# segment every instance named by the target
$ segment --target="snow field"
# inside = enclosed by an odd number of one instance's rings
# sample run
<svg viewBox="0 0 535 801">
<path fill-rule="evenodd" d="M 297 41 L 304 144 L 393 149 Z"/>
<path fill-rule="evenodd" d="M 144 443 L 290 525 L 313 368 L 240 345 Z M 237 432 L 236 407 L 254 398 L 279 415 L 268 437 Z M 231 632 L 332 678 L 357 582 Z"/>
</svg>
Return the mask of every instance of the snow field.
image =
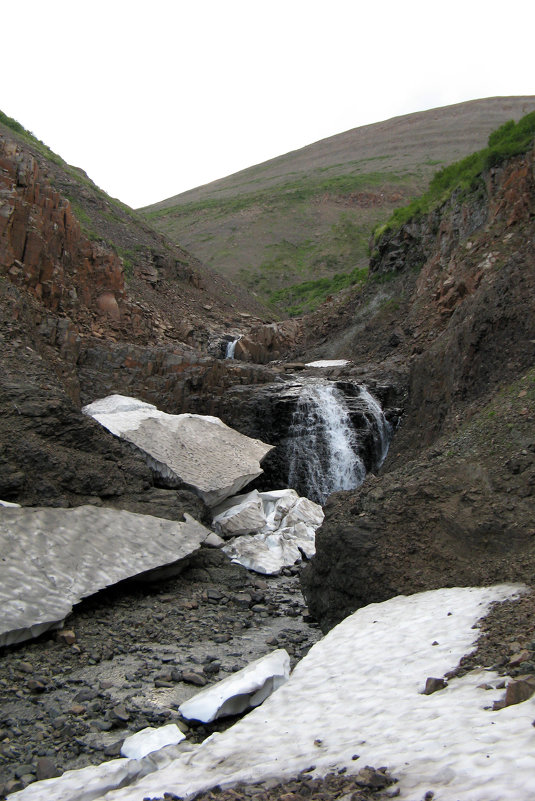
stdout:
<svg viewBox="0 0 535 801">
<path fill-rule="evenodd" d="M 476 685 L 497 682 L 497 674 L 482 669 L 452 680 L 446 688 L 429 696 L 421 694 L 428 676 L 439 677 L 456 666 L 461 656 L 472 650 L 479 631 L 471 626 L 487 612 L 491 603 L 515 596 L 522 589 L 508 584 L 496 587 L 442 589 L 371 605 L 354 613 L 318 642 L 296 667 L 290 679 L 262 704 L 231 728 L 169 761 L 163 750 L 152 757 L 162 768 L 140 778 L 132 785 L 90 796 L 105 801 L 137 801 L 169 791 L 184 797 L 214 786 L 290 777 L 315 765 L 314 776 L 346 767 L 349 773 L 357 773 L 363 765 L 386 766 L 399 779 L 400 801 L 420 801 L 428 790 L 434 792 L 434 801 L 527 801 L 535 797 L 535 699 L 496 712 L 488 708 L 504 691 L 485 691 Z M 89 797 L 81 791 L 82 779 L 73 772 L 55 781 L 39 783 L 12 797 L 18 801 L 39 801 L 50 798 L 83 801 Z M 127 771 L 135 772 L 131 759 Z"/>
</svg>

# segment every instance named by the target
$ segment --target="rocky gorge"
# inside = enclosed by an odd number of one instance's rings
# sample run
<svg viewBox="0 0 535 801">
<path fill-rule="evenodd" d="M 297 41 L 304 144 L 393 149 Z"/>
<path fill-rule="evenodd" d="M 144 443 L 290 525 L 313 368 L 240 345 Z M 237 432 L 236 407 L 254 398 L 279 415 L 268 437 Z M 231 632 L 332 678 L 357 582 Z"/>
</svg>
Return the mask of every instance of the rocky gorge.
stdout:
<svg viewBox="0 0 535 801">
<path fill-rule="evenodd" d="M 533 580 L 535 448 L 534 299 L 535 185 L 533 148 L 488 171 L 478 192 L 454 195 L 428 215 L 383 236 L 376 244 L 365 289 L 335 298 L 308 317 L 275 323 L 253 300 L 213 276 L 185 252 L 170 251 L 161 238 L 114 206 L 103 235 L 84 232 L 72 208 L 99 208 L 108 202 L 92 187 L 3 130 L 1 261 L 2 405 L 0 498 L 27 506 L 77 507 L 86 504 L 180 520 L 185 512 L 209 525 L 210 509 L 187 483 L 171 488 L 157 478 L 139 453 L 83 415 L 80 407 L 112 392 L 135 396 L 167 412 L 216 415 L 239 432 L 277 446 L 263 462 L 264 474 L 250 486 L 263 490 L 289 484 L 287 445 L 302 387 L 320 382 L 343 393 L 354 430 L 363 432 L 359 448 L 368 476 L 363 484 L 332 495 L 324 502 L 325 520 L 316 535 L 317 554 L 308 564 L 285 568 L 278 577 L 260 577 L 229 561 L 219 549 L 201 548 L 178 578 L 162 579 L 152 586 L 120 585 L 82 602 L 68 619 L 65 630 L 3 652 L 0 665 L 2 790 L 10 792 L 62 771 L 116 757 L 127 732 L 176 720 L 193 744 L 231 721 L 207 726 L 185 723 L 176 709 L 195 688 L 212 683 L 272 649 L 284 646 L 295 663 L 327 631 L 359 607 L 428 589 Z M 481 663 L 511 677 L 533 674 L 534 603 L 530 594 L 497 610 L 480 642 Z M 394 434 L 386 462 L 377 450 L 377 424 L 359 401 L 362 386 L 372 393 Z M 257 786 L 244 794 L 302 793 L 303 776 L 295 787 Z M 389 783 L 373 773 L 354 792 L 387 791 Z M 318 791 L 336 797 L 350 790 L 334 778 Z M 314 369 L 307 361 L 344 358 L 348 364 Z M 233 359 L 224 359 L 226 343 L 238 337 Z"/>
</svg>

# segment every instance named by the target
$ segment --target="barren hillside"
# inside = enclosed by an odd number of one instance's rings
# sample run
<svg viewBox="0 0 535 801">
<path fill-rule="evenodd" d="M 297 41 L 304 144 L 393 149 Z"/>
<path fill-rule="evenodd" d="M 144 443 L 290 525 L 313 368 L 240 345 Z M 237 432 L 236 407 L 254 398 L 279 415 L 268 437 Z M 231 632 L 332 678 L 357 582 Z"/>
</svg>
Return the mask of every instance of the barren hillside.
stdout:
<svg viewBox="0 0 535 801">
<path fill-rule="evenodd" d="M 511 97 L 478 100 L 400 117 L 347 131 L 206 185 L 181 194 L 141 210 L 154 226 L 175 241 L 180 242 L 215 270 L 237 281 L 290 314 L 314 308 L 319 301 L 334 291 L 359 280 L 367 264 L 369 236 L 373 228 L 388 218 L 393 209 L 405 204 L 423 191 L 436 170 L 484 146 L 490 132 L 508 119 L 516 119 L 535 108 L 535 97 Z"/>
</svg>

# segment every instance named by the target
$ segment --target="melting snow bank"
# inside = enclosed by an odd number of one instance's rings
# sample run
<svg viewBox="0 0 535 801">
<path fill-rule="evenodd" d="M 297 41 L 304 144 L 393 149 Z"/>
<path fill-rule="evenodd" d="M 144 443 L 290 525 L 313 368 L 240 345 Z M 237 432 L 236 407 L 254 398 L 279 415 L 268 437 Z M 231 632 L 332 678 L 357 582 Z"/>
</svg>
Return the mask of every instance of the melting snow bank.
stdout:
<svg viewBox="0 0 535 801">
<path fill-rule="evenodd" d="M 258 706 L 276 689 L 288 680 L 290 671 L 290 657 L 284 649 L 278 649 L 255 661 L 236 673 L 198 693 L 180 706 L 179 710 L 183 717 L 207 723 L 224 716 L 239 714 L 248 708 Z"/>
<path fill-rule="evenodd" d="M 158 410 L 154 405 L 122 395 L 112 395 L 83 407 L 82 411 L 96 420 L 113 434 L 130 442 L 141 451 L 152 470 L 171 487 L 187 484 L 211 507 L 237 492 L 262 473 L 260 462 L 273 447 L 258 440 L 250 438 L 227 426 L 217 417 L 190 414 L 171 415 Z"/>
<path fill-rule="evenodd" d="M 535 731 L 531 724 L 535 711 L 535 699 L 493 712 L 493 694 L 477 687 L 483 682 L 496 682 L 497 674 L 477 671 L 451 681 L 445 689 L 430 695 L 421 694 L 428 676 L 439 677 L 456 666 L 462 656 L 473 648 L 478 632 L 472 625 L 489 610 L 490 603 L 510 598 L 522 591 L 519 586 L 503 585 L 497 587 L 444 589 L 391 600 L 363 608 L 334 628 L 296 667 L 290 679 L 239 723 L 186 752 L 187 744 L 165 748 L 140 760 L 117 760 L 31 785 L 9 798 L 18 801 L 137 801 L 169 792 L 185 797 L 217 785 L 228 786 L 234 783 L 288 778 L 315 764 L 316 777 L 344 768 L 355 774 L 364 764 L 384 764 L 399 779 L 400 799 L 415 801 L 431 790 L 438 801 L 513 801 L 535 797 Z"/>
<path fill-rule="evenodd" d="M 36 636 L 62 621 L 71 610 L 73 605 L 85 597 L 122 580 L 166 566 L 174 565 L 180 573 L 177 563 L 198 549 L 211 532 L 187 514 L 185 522 L 176 522 L 147 515 L 82 505 L 74 509 L 42 508 L 3 508 L 0 517 L 0 646 L 19 642 Z"/>
<path fill-rule="evenodd" d="M 340 360 L 319 360 L 306 363 L 306 367 L 315 367 L 319 368 L 334 367 L 344 366 L 349 364 L 349 360 L 342 359 Z"/>
<path fill-rule="evenodd" d="M 315 532 L 325 517 L 320 505 L 300 496 L 292 488 L 267 492 L 253 491 L 247 494 L 230 498 L 214 510 L 216 514 L 213 519 L 216 530 L 224 537 L 236 536 L 222 550 L 235 562 L 241 564 L 250 570 L 265 574 L 277 574 L 282 567 L 292 565 L 304 557 L 311 558 L 315 552 Z"/>
</svg>

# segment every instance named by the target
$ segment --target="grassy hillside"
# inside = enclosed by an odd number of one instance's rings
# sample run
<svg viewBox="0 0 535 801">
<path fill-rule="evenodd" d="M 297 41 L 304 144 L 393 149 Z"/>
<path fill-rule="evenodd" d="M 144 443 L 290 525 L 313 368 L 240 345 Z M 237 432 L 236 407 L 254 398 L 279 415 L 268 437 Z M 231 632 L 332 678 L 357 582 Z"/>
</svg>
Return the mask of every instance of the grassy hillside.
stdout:
<svg viewBox="0 0 535 801">
<path fill-rule="evenodd" d="M 361 279 L 368 260 L 368 244 L 372 231 L 386 222 L 395 209 L 406 204 L 427 189 L 434 172 L 484 146 L 490 133 L 503 123 L 535 110 L 535 96 L 479 100 L 414 114 L 354 129 L 166 200 L 141 210 L 151 223 L 171 239 L 181 242 L 208 265 L 242 284 L 287 313 L 294 314 L 314 308 L 325 296 Z"/>
<path fill-rule="evenodd" d="M 526 152 L 532 146 L 535 135 L 535 111 L 524 116 L 517 122 L 510 120 L 491 133 L 486 147 L 436 172 L 431 181 L 428 190 L 406 206 L 396 209 L 388 221 L 373 232 L 376 238 L 390 230 L 396 230 L 409 220 L 427 213 L 441 204 L 456 190 L 464 193 L 476 190 L 483 180 L 483 175 L 485 171 L 500 164 L 507 159 Z"/>
</svg>

